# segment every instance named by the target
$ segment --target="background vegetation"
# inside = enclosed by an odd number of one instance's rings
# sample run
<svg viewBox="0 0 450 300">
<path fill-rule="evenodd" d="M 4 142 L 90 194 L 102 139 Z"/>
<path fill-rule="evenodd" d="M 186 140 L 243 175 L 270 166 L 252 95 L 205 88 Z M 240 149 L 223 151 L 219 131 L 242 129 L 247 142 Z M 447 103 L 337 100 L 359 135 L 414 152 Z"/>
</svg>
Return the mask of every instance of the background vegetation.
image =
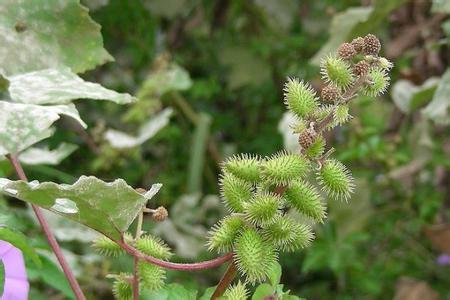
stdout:
<svg viewBox="0 0 450 300">
<path fill-rule="evenodd" d="M 207 1 L 195 0 L 81 1 L 89 7 L 91 17 L 101 25 L 105 47 L 116 60 L 81 76 L 110 88 L 136 95 L 140 101 L 125 107 L 101 102 L 78 102 L 77 107 L 89 127 L 87 134 L 73 129 L 74 125 L 67 120 L 60 121 L 62 128 L 48 142 L 52 149 L 62 141 L 76 144 L 79 148 L 57 166 L 47 165 L 25 166 L 28 176 L 33 179 L 71 183 L 82 174 L 92 174 L 104 180 L 123 178 L 132 186 L 147 188 L 159 181 L 165 185 L 151 206 L 165 205 L 169 210 L 170 220 L 146 229 L 165 239 L 174 249 L 178 259 L 186 261 L 212 257 L 204 245 L 206 232 L 224 213 L 218 199 L 218 164 L 233 153 L 247 152 L 267 155 L 293 144 L 286 125 L 282 97 L 282 85 L 288 75 L 319 83 L 318 60 L 348 38 L 372 32 L 381 38 L 386 57 L 395 62 L 389 94 L 374 101 L 362 98 L 351 104 L 353 119 L 348 126 L 329 133 L 339 159 L 349 166 L 357 179 L 356 193 L 348 203 L 333 202 L 329 204 L 328 221 L 316 227 L 317 238 L 312 247 L 302 252 L 282 255 L 283 274 L 281 281 L 293 294 L 312 299 L 450 299 L 450 266 L 442 257 L 450 254 L 450 68 L 450 2 L 445 0 L 392 0 L 364 1 L 228 0 Z M 93 299 L 110 299 L 111 288 L 103 276 L 112 268 L 132 270 L 132 258 L 106 260 L 96 255 L 89 245 L 94 233 L 56 217 L 51 217 L 57 236 L 80 277 L 82 286 Z M 30 299 L 58 299 L 74 297 L 54 261 L 45 240 L 25 204 L 11 199 L 0 199 L 0 210 L 8 214 L 8 221 L 30 237 L 44 264 L 44 269 L 28 268 L 32 286 Z M 216 269 L 190 274 L 168 271 L 169 282 L 182 283 L 194 299 L 218 281 L 223 270 Z M 119 130 L 135 136 L 154 130 L 156 135 L 138 138 L 132 147 L 112 143 L 107 137 L 118 133 L 109 129 Z M 13 177 L 13 171 L 4 160 L 0 168 L 1 177 Z M 160 112 L 168 107 L 174 110 L 167 125 L 167 114 Z M 163 299 L 176 299 L 168 293 L 166 289 L 158 295 Z M 181 287 L 170 285 L 172 292 Z"/>
</svg>

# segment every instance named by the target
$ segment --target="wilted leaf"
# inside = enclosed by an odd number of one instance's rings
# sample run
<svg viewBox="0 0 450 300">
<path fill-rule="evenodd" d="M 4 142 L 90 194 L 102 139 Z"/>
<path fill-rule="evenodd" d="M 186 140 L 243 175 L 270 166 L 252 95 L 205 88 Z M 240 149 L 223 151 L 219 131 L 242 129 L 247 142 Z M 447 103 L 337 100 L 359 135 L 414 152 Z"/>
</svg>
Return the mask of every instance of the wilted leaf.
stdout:
<svg viewBox="0 0 450 300">
<path fill-rule="evenodd" d="M 17 102 L 35 104 L 66 104 L 71 102 L 71 100 L 86 98 L 86 99 L 107 100 L 120 104 L 124 104 L 132 102 L 137 99 L 128 94 L 116 92 L 105 88 L 99 84 L 85 81 L 67 68 L 60 68 L 58 69 L 47 69 L 6 77 L 9 81 L 9 92 L 12 99 Z"/>
<path fill-rule="evenodd" d="M 435 78 L 431 78 L 427 80 L 421 85 L 417 86 L 407 80 L 398 80 L 393 86 L 391 95 L 393 100 L 396 105 L 403 113 L 407 114 L 422 103 L 428 100 L 431 100 L 432 94 L 438 84 L 439 79 Z"/>
<path fill-rule="evenodd" d="M 421 281 L 413 278 L 401 277 L 397 283 L 396 292 L 393 300 L 437 300 L 441 297 L 424 281 Z"/>
<path fill-rule="evenodd" d="M 348 37 L 351 33 L 357 24 L 368 20 L 373 10 L 372 7 L 357 7 L 353 8 L 350 8 L 340 13 L 336 14 L 333 18 L 331 22 L 330 29 L 330 37 L 328 41 L 314 56 L 311 60 L 311 64 L 319 65 L 322 58 L 330 53 L 334 52 L 341 43 L 347 41 Z"/>
<path fill-rule="evenodd" d="M 15 247 L 21 250 L 24 256 L 31 259 L 39 268 L 42 264 L 38 256 L 33 247 L 28 244 L 28 240 L 26 236 L 19 232 L 10 229 L 5 227 L 0 227 L 0 240 L 5 241 L 11 244 Z"/>
<path fill-rule="evenodd" d="M 19 155 L 19 160 L 24 163 L 30 165 L 44 164 L 51 165 L 57 165 L 63 160 L 75 151 L 78 147 L 77 145 L 65 143 L 61 143 L 55 150 L 50 150 L 48 147 L 42 148 L 33 147 L 26 150 Z"/>
<path fill-rule="evenodd" d="M 437 123 L 446 125 L 450 124 L 450 118 L 449 114 L 450 106 L 450 69 L 448 69 L 443 75 L 441 80 L 435 92 L 432 100 L 423 110 L 424 115 L 431 119 Z"/>
<path fill-rule="evenodd" d="M 35 204 L 74 221 L 85 225 L 115 240 L 119 239 L 122 232 L 126 231 L 139 212 L 149 199 L 136 191 L 131 187 L 122 179 L 118 179 L 113 182 L 108 183 L 91 176 L 90 177 L 82 176 L 72 185 L 62 184 L 58 184 L 51 182 L 46 182 L 40 183 L 36 181 L 31 182 L 17 181 L 12 181 L 5 179 L 0 179 L 0 190 L 5 194 L 30 203 Z"/>
<path fill-rule="evenodd" d="M 60 1 L 46 0 L 27 1 L 21 0 L 3 0 L 0 4 L 0 12 L 2 16 L 0 23 L 0 72 L 5 75 L 11 75 L 53 67 L 67 66 L 77 73 L 86 71 L 113 59 L 103 47 L 103 42 L 100 30 L 100 26 L 89 17 L 87 9 L 80 5 L 79 0 L 64 0 Z"/>
<path fill-rule="evenodd" d="M 0 155 L 4 155 L 10 153 L 18 153 L 39 141 L 49 137 L 52 133 L 50 126 L 62 115 L 67 115 L 77 120 L 84 128 L 86 125 L 80 118 L 78 112 L 73 104 L 66 105 L 46 106 L 42 106 L 29 104 L 13 103 L 5 101 L 0 101 Z"/>
<path fill-rule="evenodd" d="M 112 147 L 120 149 L 125 148 L 129 148 L 138 146 L 144 143 L 151 138 L 156 134 L 169 123 L 170 116 L 172 115 L 173 111 L 171 108 L 167 108 L 162 111 L 153 117 L 146 123 L 140 128 L 137 136 L 131 136 L 126 133 L 119 131 L 111 129 L 107 130 L 105 134 L 105 139 L 110 143 Z"/>
</svg>

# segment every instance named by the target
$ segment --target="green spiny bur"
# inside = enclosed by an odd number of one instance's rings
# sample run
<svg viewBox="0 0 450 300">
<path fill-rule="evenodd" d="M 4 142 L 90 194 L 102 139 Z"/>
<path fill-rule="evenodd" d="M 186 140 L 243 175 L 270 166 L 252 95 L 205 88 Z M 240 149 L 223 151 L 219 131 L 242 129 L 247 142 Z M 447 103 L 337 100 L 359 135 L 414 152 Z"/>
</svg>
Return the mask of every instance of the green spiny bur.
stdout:
<svg viewBox="0 0 450 300">
<path fill-rule="evenodd" d="M 275 222 L 263 229 L 263 235 L 270 243 L 275 245 L 279 250 L 284 251 L 294 251 L 300 248 L 304 248 L 310 244 L 314 236 L 311 229 L 308 225 L 298 223 L 298 222 L 287 216 L 280 217 L 276 218 Z"/>
<path fill-rule="evenodd" d="M 232 174 L 237 177 L 248 182 L 253 183 L 258 182 L 260 179 L 261 173 L 259 157 L 246 154 L 242 154 L 240 155 L 234 156 L 226 161 L 224 165 L 225 169 Z"/>
<path fill-rule="evenodd" d="M 349 64 L 343 60 L 339 58 L 331 56 L 326 57 L 328 58 L 323 59 L 321 66 L 321 72 L 324 80 L 328 83 L 332 83 L 341 89 L 345 89 L 350 86 L 353 81 L 353 76 Z"/>
<path fill-rule="evenodd" d="M 170 249 L 160 238 L 149 235 L 146 235 L 141 237 L 137 240 L 135 244 L 137 249 L 143 253 L 157 258 L 166 260 L 170 258 L 172 254 Z"/>
<path fill-rule="evenodd" d="M 221 192 L 222 198 L 224 202 L 226 207 L 232 212 L 243 212 L 244 210 L 243 204 L 249 200 L 252 196 L 252 185 L 248 182 L 238 178 L 230 173 L 225 172 L 220 180 Z"/>
<path fill-rule="evenodd" d="M 108 238 L 104 236 L 101 236 L 93 241 L 92 246 L 98 253 L 104 256 L 107 256 L 116 257 L 125 253 L 123 249 L 115 242 Z"/>
<path fill-rule="evenodd" d="M 299 181 L 292 182 L 286 190 L 284 196 L 288 204 L 294 208 L 299 212 L 319 222 L 323 222 L 326 215 L 325 207 L 322 203 L 322 198 L 316 188 L 309 183 L 301 180 L 297 180 Z"/>
<path fill-rule="evenodd" d="M 224 300 L 246 300 L 248 292 L 244 284 L 239 281 L 237 284 L 230 287 L 226 290 L 223 296 Z"/>
<path fill-rule="evenodd" d="M 263 174 L 265 178 L 271 183 L 280 185 L 287 184 L 291 181 L 305 176 L 308 170 L 309 165 L 309 161 L 303 156 L 299 154 L 295 154 L 285 151 L 281 151 L 266 160 L 263 165 Z"/>
<path fill-rule="evenodd" d="M 290 110 L 299 117 L 303 118 L 307 116 L 312 112 L 318 107 L 318 98 L 315 92 L 308 83 L 306 83 L 297 79 L 288 78 L 284 88 L 284 100 L 287 107 Z"/>
<path fill-rule="evenodd" d="M 389 77 L 387 76 L 385 71 L 381 70 L 378 68 L 374 68 L 369 71 L 368 77 L 369 83 L 365 84 L 363 90 L 362 90 L 364 94 L 368 96 L 375 97 L 385 92 L 387 88 L 389 85 Z"/>
<path fill-rule="evenodd" d="M 216 250 L 219 252 L 224 252 L 229 251 L 233 248 L 233 243 L 240 231 L 244 228 L 245 224 L 241 216 L 228 216 L 221 221 L 217 224 L 213 226 L 212 230 L 210 231 L 207 245 L 209 250 Z"/>
<path fill-rule="evenodd" d="M 282 198 L 275 194 L 264 192 L 258 192 L 247 204 L 245 210 L 245 216 L 246 220 L 255 225 L 262 226 L 269 224 L 273 221 L 275 217 L 278 213 L 279 209 L 282 205 Z"/>
<path fill-rule="evenodd" d="M 351 115 L 349 113 L 349 109 L 348 105 L 344 104 L 340 104 L 342 105 L 338 105 L 334 111 L 334 116 L 333 114 L 334 120 L 334 124 L 335 126 L 344 124 L 345 123 L 351 119 Z"/>
<path fill-rule="evenodd" d="M 311 145 L 312 146 L 308 147 L 305 151 L 305 155 L 310 158 L 313 159 L 320 157 L 323 153 L 326 145 L 325 138 L 324 140 L 323 136 L 318 136 Z"/>
<path fill-rule="evenodd" d="M 112 291 L 115 298 L 115 299 L 120 300 L 132 300 L 133 298 L 133 291 L 132 287 L 131 280 L 132 275 L 127 273 L 120 273 L 115 279 L 113 285 Z"/>
<path fill-rule="evenodd" d="M 166 276 L 166 270 L 156 265 L 145 262 L 139 262 L 138 267 L 138 273 L 142 286 L 147 289 L 152 290 L 157 290 L 163 287 Z"/>
<path fill-rule="evenodd" d="M 334 159 L 327 159 L 323 164 L 321 168 L 317 174 L 317 178 L 323 189 L 328 195 L 336 199 L 341 199 L 346 200 L 350 197 L 350 193 L 353 192 L 354 187 L 353 178 L 349 170 L 340 162 Z"/>
<path fill-rule="evenodd" d="M 266 241 L 264 241 L 260 234 L 254 228 L 246 228 L 237 239 L 235 247 L 235 261 L 239 270 L 246 275 L 246 278 L 249 283 L 254 283 L 264 281 L 267 277 L 267 273 L 270 268 L 277 260 L 277 254 L 273 245 Z"/>
</svg>

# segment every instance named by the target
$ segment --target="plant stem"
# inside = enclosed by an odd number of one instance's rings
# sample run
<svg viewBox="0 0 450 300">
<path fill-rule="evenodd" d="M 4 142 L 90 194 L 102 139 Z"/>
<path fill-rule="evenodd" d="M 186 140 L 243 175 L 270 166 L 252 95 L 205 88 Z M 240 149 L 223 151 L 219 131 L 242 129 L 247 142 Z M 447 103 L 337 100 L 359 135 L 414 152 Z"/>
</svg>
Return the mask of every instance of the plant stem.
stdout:
<svg viewBox="0 0 450 300">
<path fill-rule="evenodd" d="M 215 300 L 222 296 L 225 291 L 227 288 L 231 283 L 235 277 L 237 273 L 237 269 L 235 264 L 234 261 L 231 261 L 226 271 L 219 282 L 212 296 L 211 295 L 211 300 Z"/>
<path fill-rule="evenodd" d="M 123 240 L 115 241 L 118 245 L 128 253 L 133 256 L 145 261 L 159 266 L 164 268 L 181 271 L 192 271 L 203 270 L 213 268 L 219 266 L 232 259 L 233 253 L 229 253 L 220 257 L 210 260 L 201 262 L 193 263 L 175 263 L 166 261 L 144 254 L 137 249 L 130 245 L 124 242 L 123 238 Z"/>
<path fill-rule="evenodd" d="M 75 295 L 77 300 L 84 300 L 86 299 L 66 260 L 65 259 L 60 247 L 53 234 L 39 207 L 33 204 L 32 203 L 32 207 L 35 214 L 53 251 Z M 28 181 L 24 171 L 17 157 L 17 156 L 8 154 L 6 156 L 15 170 L 19 178 L 24 181 Z"/>
<path fill-rule="evenodd" d="M 135 300 L 139 300 L 139 282 L 138 265 L 139 261 L 138 257 L 134 257 L 133 282 L 132 280 L 133 290 L 133 299 Z M 142 209 L 139 213 L 137 221 L 136 231 L 135 238 L 135 243 L 140 237 L 142 232 L 143 216 L 144 213 Z"/>
</svg>

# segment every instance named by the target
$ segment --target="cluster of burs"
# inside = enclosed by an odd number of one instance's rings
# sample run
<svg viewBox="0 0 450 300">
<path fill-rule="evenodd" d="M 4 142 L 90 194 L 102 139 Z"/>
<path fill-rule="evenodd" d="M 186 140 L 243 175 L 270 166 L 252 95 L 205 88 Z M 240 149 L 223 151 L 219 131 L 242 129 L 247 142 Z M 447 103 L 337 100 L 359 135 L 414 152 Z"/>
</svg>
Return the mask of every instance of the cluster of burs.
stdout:
<svg viewBox="0 0 450 300">
<path fill-rule="evenodd" d="M 339 161 L 330 157 L 331 151 L 325 151 L 326 143 L 322 133 L 344 123 L 350 119 L 348 102 L 358 94 L 375 96 L 385 91 L 389 83 L 388 71 L 393 66 L 387 59 L 379 57 L 380 41 L 373 35 L 368 35 L 341 45 L 335 55 L 330 55 L 323 60 L 321 70 L 325 84 L 320 98 L 309 84 L 293 79 L 287 81 L 284 92 L 286 106 L 297 118 L 292 130 L 299 135 L 300 151 L 296 153 L 282 151 L 270 157 L 263 158 L 253 155 L 238 155 L 227 160 L 223 165 L 223 172 L 220 181 L 222 200 L 231 213 L 213 227 L 208 240 L 208 249 L 220 252 L 234 251 L 234 261 L 247 283 L 252 284 L 265 280 L 280 251 L 293 251 L 308 246 L 314 237 L 311 227 L 298 221 L 305 217 L 317 222 L 322 222 L 326 216 L 324 196 L 347 201 L 354 187 L 352 176 L 346 167 Z M 242 282 L 238 286 L 242 290 Z"/>
</svg>

